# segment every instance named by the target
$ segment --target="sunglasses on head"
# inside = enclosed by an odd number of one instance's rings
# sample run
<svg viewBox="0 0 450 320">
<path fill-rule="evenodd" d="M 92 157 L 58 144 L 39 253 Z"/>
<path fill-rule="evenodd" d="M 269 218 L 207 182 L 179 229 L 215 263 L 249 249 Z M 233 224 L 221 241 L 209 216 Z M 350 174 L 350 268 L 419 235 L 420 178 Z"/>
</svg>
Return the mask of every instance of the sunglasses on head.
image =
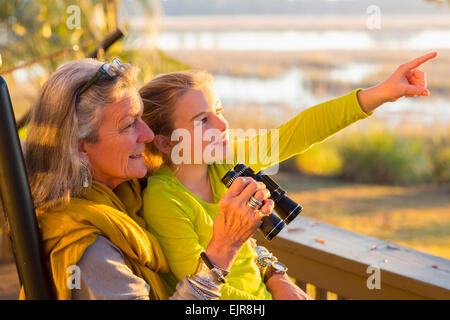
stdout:
<svg viewBox="0 0 450 320">
<path fill-rule="evenodd" d="M 124 67 L 119 59 L 115 58 L 114 58 L 111 63 L 104 63 L 98 70 L 95 74 L 79 91 L 78 96 L 80 96 L 89 89 L 96 80 L 102 77 L 105 77 L 109 79 L 113 79 L 115 77 L 122 71 L 123 71 Z"/>
</svg>

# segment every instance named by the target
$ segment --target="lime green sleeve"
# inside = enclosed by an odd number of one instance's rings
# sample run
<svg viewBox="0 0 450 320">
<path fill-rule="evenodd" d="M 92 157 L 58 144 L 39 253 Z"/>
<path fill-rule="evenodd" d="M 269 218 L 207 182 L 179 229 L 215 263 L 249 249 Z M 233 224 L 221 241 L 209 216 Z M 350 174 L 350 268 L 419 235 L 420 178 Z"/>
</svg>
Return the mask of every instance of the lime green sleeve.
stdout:
<svg viewBox="0 0 450 320">
<path fill-rule="evenodd" d="M 171 271 L 179 280 L 185 276 L 195 272 L 200 254 L 203 250 L 200 240 L 200 235 L 195 230 L 194 222 L 197 218 L 194 207 L 187 207 L 186 202 L 178 198 L 176 191 L 171 188 L 167 189 L 163 187 L 158 188 L 152 185 L 144 191 L 143 198 L 144 198 L 142 213 L 148 228 L 158 239 L 169 264 Z"/>
<path fill-rule="evenodd" d="M 357 94 L 361 89 L 356 89 L 350 93 L 341 97 L 316 105 L 305 110 L 284 124 L 265 133 L 242 139 L 238 139 L 230 144 L 230 153 L 226 159 L 227 163 L 243 162 L 252 167 L 255 172 L 274 165 L 296 155 L 306 151 L 313 145 L 322 141 L 357 121 L 368 117 L 373 113 L 367 114 L 362 110 L 357 98 Z"/>
</svg>

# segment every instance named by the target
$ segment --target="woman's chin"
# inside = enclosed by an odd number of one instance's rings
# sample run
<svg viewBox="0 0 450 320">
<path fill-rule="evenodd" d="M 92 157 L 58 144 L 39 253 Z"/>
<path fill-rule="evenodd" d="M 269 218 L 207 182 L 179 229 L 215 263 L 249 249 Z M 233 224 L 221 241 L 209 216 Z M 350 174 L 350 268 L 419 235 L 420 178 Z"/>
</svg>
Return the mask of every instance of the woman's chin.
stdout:
<svg viewBox="0 0 450 320">
<path fill-rule="evenodd" d="M 128 171 L 128 175 L 127 176 L 131 179 L 144 178 L 147 173 L 147 168 L 143 160 L 143 159 L 137 163 L 136 163 L 131 166 Z M 139 161 L 135 160 L 133 160 L 137 162 Z"/>
</svg>

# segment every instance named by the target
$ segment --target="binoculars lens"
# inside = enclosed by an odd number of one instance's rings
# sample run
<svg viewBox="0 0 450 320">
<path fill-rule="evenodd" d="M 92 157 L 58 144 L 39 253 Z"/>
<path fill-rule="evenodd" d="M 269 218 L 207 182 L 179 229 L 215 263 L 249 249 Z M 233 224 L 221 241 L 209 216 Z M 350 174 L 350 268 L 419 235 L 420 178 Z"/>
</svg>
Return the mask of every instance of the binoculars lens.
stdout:
<svg viewBox="0 0 450 320">
<path fill-rule="evenodd" d="M 238 164 L 222 178 L 222 181 L 228 189 L 236 179 L 241 176 L 247 176 L 264 183 L 271 194 L 270 199 L 274 200 L 275 206 L 274 211 L 269 215 L 262 218 L 262 222 L 260 229 L 266 239 L 270 241 L 302 211 L 302 206 L 287 196 L 285 191 L 272 179 L 268 176 L 260 172 L 256 173 L 250 168 L 242 164 Z"/>
</svg>

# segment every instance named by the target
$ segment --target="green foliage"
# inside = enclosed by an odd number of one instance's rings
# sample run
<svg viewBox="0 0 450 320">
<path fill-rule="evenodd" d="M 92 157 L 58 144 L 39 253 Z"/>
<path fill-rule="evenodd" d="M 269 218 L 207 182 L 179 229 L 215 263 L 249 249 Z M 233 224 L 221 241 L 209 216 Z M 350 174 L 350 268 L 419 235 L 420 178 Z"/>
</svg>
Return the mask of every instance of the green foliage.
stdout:
<svg viewBox="0 0 450 320">
<path fill-rule="evenodd" d="M 118 27 L 119 21 L 120 0 L 79 0 L 73 3 L 62 0 L 37 0 L 33 1 L 11 0 L 2 5 L 2 9 L 0 13 L 0 31 L 6 30 L 0 45 L 3 63 L 2 71 L 55 53 L 68 48 L 69 54 L 60 55 L 42 62 L 40 72 L 45 71 L 45 75 L 37 75 L 45 79 L 61 64 L 67 61 L 84 58 L 92 50 L 110 33 Z M 117 41 L 100 60 L 108 60 L 116 56 L 125 61 L 139 66 L 141 70 L 141 78 L 146 80 L 158 73 L 188 68 L 156 49 L 146 51 L 136 50 L 128 51 L 123 46 L 123 41 Z M 121 21 L 120 26 L 127 29 L 127 24 L 134 14 L 149 21 L 158 18 L 153 15 L 153 11 L 158 12 L 152 6 L 158 7 L 157 1 L 138 0 L 132 3 L 136 12 L 126 12 L 131 16 L 128 21 Z M 33 68 L 27 68 L 30 77 L 33 77 Z M 79 19 L 73 18 L 79 13 Z M 80 23 L 74 28 L 74 22 Z M 75 6 L 78 12 L 73 11 Z M 129 6 L 128 2 L 123 6 Z M 145 33 L 149 30 L 141 30 Z"/>
<path fill-rule="evenodd" d="M 307 174 L 321 175 L 338 177 L 347 180 L 366 183 L 395 184 L 407 184 L 431 182 L 450 182 L 450 148 L 446 139 L 434 143 L 426 137 L 398 134 L 383 130 L 370 130 L 365 133 L 357 132 L 348 133 L 314 146 L 309 150 L 295 159 L 298 170 Z"/>
<path fill-rule="evenodd" d="M 2 5 L 0 17 L 0 25 L 7 30 L 6 41 L 0 43 L 0 49 L 3 60 L 3 68 L 7 69 L 56 52 L 60 50 L 77 46 L 81 50 L 70 57 L 72 59 L 81 57 L 107 34 L 115 29 L 114 11 L 113 2 L 104 0 L 100 1 L 77 1 L 76 5 L 80 8 L 79 28 L 69 28 L 66 23 L 72 13 L 68 9 L 71 4 L 63 0 L 37 0 L 33 1 L 11 0 Z M 52 73 L 61 61 L 57 59 L 50 59 L 42 65 L 48 73 Z M 93 19 L 93 12 L 103 12 L 102 19 Z M 92 44 L 85 48 L 84 44 Z"/>
<path fill-rule="evenodd" d="M 297 166 L 301 171 L 309 174 L 331 176 L 335 176 L 340 174 L 342 170 L 342 160 L 340 155 L 335 148 L 328 144 L 318 144 L 313 147 L 309 150 L 303 155 L 297 157 L 296 162 L 297 162 Z"/>
<path fill-rule="evenodd" d="M 450 183 L 450 134 L 443 137 L 439 137 L 432 139 L 429 143 L 431 151 L 431 156 L 433 163 L 433 181 L 440 183 Z"/>
<path fill-rule="evenodd" d="M 156 75 L 162 73 L 166 73 L 174 71 L 191 69 L 188 65 L 171 57 L 161 50 L 156 49 L 154 50 L 143 51 L 137 50 L 112 50 L 105 56 L 110 58 L 115 57 L 119 57 L 121 60 L 132 64 L 138 66 L 139 70 L 137 82 L 139 87 L 151 79 Z"/>
<path fill-rule="evenodd" d="M 432 163 L 427 151 L 423 140 L 405 137 L 400 137 L 389 132 L 384 131 L 374 132 L 373 131 L 366 134 L 353 135 L 340 142 L 338 148 L 343 164 L 340 176 L 345 179 L 361 182 L 366 182 L 400 184 L 426 182 L 431 180 L 432 172 Z"/>
<path fill-rule="evenodd" d="M 0 13 L 0 49 L 3 65 L 1 71 L 22 65 L 28 62 L 52 55 L 50 59 L 46 58 L 31 67 L 22 69 L 26 72 L 25 84 L 16 80 L 15 73 L 7 74 L 7 80 L 9 85 L 16 114 L 23 114 L 31 105 L 39 88 L 50 75 L 60 65 L 68 61 L 85 58 L 108 34 L 116 30 L 119 23 L 119 13 L 126 17 L 119 25 L 127 31 L 130 20 L 136 15 L 149 21 L 157 20 L 159 6 L 158 1 L 141 0 L 124 2 L 120 8 L 121 0 L 78 0 L 74 2 L 69 2 L 65 0 L 36 0 L 32 1 L 16 0 L 2 1 Z M 172 58 L 157 49 L 141 50 L 135 46 L 133 50 L 124 48 L 124 38 L 111 46 L 99 59 L 105 61 L 117 57 L 123 61 L 139 67 L 137 83 L 142 84 L 158 74 L 188 68 L 188 66 Z M 150 31 L 146 30 L 140 30 L 141 34 Z M 79 12 L 79 20 L 74 18 Z M 61 54 L 53 56 L 53 54 L 65 51 Z M 73 24 L 79 22 L 75 28 Z"/>
</svg>

